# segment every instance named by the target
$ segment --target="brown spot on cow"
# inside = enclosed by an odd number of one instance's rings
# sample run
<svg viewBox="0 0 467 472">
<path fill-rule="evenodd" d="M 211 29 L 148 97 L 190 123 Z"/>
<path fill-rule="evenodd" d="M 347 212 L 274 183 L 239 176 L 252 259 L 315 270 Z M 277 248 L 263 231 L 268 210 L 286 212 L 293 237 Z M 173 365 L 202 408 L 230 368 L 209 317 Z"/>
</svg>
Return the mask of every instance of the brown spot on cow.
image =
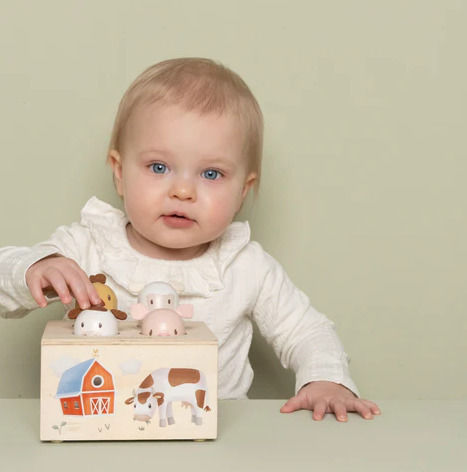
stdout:
<svg viewBox="0 0 467 472">
<path fill-rule="evenodd" d="M 140 404 L 142 404 L 146 403 L 146 402 L 151 395 L 151 392 L 141 392 L 143 393 L 139 393 L 137 397 Z"/>
<path fill-rule="evenodd" d="M 203 408 L 205 399 L 205 390 L 196 390 L 195 394 L 198 407 L 201 408 Z"/>
<path fill-rule="evenodd" d="M 158 406 L 160 406 L 164 401 L 164 393 L 160 392 L 156 392 L 156 393 L 152 395 L 157 399 Z"/>
<path fill-rule="evenodd" d="M 175 368 L 169 370 L 168 377 L 169 384 L 174 387 L 182 384 L 189 383 L 198 383 L 200 380 L 200 374 L 199 370 L 193 369 L 189 369 Z"/>
<path fill-rule="evenodd" d="M 152 376 L 153 375 L 148 375 L 142 382 L 140 385 L 140 388 L 149 388 L 154 385 L 154 380 Z"/>
</svg>

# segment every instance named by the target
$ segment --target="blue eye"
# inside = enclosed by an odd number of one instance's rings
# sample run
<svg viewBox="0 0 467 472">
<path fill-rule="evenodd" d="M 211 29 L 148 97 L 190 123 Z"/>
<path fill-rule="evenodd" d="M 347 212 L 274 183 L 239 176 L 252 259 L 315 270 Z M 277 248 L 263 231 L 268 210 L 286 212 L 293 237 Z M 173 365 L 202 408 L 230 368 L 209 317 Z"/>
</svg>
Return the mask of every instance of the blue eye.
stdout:
<svg viewBox="0 0 467 472">
<path fill-rule="evenodd" d="M 213 169 L 209 169 L 204 171 L 203 170 L 202 176 L 210 180 L 215 180 L 222 176 L 222 174 L 218 171 Z"/>
<path fill-rule="evenodd" d="M 167 171 L 167 167 L 165 164 L 159 163 L 155 163 L 151 165 L 151 169 L 154 173 L 159 174 L 163 174 Z"/>
</svg>

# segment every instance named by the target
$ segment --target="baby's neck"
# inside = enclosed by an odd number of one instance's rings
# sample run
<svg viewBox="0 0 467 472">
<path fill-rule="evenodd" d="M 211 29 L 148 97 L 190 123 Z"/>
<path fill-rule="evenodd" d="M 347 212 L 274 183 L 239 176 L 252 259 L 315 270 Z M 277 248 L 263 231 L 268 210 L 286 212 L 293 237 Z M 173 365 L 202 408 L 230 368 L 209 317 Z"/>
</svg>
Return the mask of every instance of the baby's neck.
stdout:
<svg viewBox="0 0 467 472">
<path fill-rule="evenodd" d="M 178 248 L 174 249 L 160 246 L 153 243 L 147 240 L 137 232 L 133 230 L 132 225 L 128 222 L 126 229 L 127 238 L 130 246 L 138 252 L 148 257 L 167 260 L 189 260 L 201 256 L 206 251 L 209 246 L 209 242 L 201 245 L 185 248 Z"/>
</svg>

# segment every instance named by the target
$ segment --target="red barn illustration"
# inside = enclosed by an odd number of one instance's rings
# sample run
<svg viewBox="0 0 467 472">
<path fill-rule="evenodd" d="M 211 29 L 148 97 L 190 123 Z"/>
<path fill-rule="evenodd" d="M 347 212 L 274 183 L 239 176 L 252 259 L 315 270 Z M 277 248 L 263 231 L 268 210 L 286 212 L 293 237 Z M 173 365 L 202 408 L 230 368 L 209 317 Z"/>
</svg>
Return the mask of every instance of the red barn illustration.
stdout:
<svg viewBox="0 0 467 472">
<path fill-rule="evenodd" d="M 64 415 L 98 415 L 113 414 L 114 410 L 115 390 L 114 386 L 113 375 L 107 370 L 95 359 L 90 359 L 76 365 L 65 371 L 62 375 L 57 389 L 56 398 L 60 399 L 62 410 Z"/>
</svg>

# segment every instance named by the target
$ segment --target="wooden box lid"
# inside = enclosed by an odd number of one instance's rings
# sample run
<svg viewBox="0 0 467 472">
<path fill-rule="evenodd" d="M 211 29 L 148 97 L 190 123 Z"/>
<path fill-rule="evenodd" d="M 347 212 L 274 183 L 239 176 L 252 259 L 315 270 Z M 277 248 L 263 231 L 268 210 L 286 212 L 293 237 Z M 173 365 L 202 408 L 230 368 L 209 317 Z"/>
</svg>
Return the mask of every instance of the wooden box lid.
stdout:
<svg viewBox="0 0 467 472">
<path fill-rule="evenodd" d="M 45 328 L 40 345 L 140 345 L 198 345 L 202 344 L 211 345 L 217 345 L 217 339 L 204 322 L 189 321 L 185 321 L 186 334 L 177 336 L 155 336 L 153 337 L 141 335 L 141 330 L 136 321 L 123 321 L 119 323 L 119 334 L 116 336 L 105 337 L 101 336 L 77 336 L 73 334 L 73 320 L 54 320 L 48 322 Z"/>
</svg>

